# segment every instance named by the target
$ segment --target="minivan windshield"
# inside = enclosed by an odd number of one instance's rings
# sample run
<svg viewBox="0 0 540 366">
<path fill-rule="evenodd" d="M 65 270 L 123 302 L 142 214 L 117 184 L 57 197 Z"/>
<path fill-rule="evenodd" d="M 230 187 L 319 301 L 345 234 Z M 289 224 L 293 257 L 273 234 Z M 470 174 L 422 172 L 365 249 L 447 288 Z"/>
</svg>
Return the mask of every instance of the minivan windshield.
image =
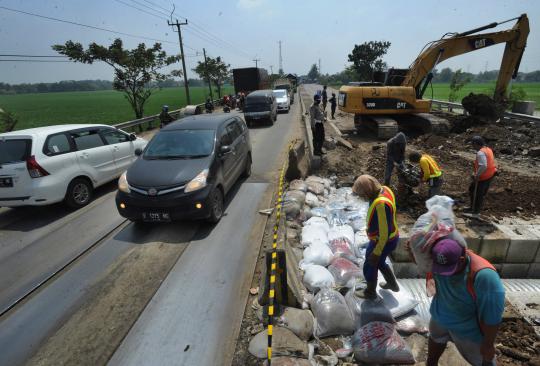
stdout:
<svg viewBox="0 0 540 366">
<path fill-rule="evenodd" d="M 149 143 L 143 154 L 143 159 L 185 159 L 203 157 L 210 155 L 214 147 L 215 130 L 192 130 L 186 129 L 184 130 L 178 130 L 162 131 L 157 134 Z"/>
<path fill-rule="evenodd" d="M 31 140 L 27 139 L 8 139 L 4 140 L 0 137 L 0 165 L 25 161 L 29 156 L 31 144 Z"/>
<path fill-rule="evenodd" d="M 286 91 L 284 90 L 277 90 L 273 91 L 274 96 L 277 98 L 282 98 L 286 97 Z"/>
</svg>

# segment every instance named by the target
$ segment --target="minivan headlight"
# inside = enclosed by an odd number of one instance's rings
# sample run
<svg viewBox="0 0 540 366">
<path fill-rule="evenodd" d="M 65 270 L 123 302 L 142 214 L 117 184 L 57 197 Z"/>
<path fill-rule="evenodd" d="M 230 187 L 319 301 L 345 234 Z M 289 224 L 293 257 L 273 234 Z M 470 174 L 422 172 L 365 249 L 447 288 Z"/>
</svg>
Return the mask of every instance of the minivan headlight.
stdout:
<svg viewBox="0 0 540 366">
<path fill-rule="evenodd" d="M 125 193 L 130 193 L 129 185 L 127 181 L 126 174 L 127 176 L 127 172 L 126 170 L 120 177 L 118 181 L 118 187 L 119 191 L 121 191 Z"/>
<path fill-rule="evenodd" d="M 186 185 L 184 192 L 188 193 L 194 191 L 201 189 L 207 186 L 207 179 L 209 170 L 207 169 L 206 169 L 202 171 Z"/>
</svg>

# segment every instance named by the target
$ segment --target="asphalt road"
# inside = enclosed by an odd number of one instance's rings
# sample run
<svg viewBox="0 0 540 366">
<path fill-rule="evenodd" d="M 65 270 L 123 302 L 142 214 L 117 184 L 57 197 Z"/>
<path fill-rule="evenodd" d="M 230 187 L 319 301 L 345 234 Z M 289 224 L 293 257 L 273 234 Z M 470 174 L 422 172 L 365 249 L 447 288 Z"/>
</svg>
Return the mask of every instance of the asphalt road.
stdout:
<svg viewBox="0 0 540 366">
<path fill-rule="evenodd" d="M 89 294 L 111 266 L 129 250 L 142 244 L 155 242 L 181 244 L 185 249 L 177 262 L 124 341 L 111 360 L 111 364 L 149 364 L 208 365 L 223 364 L 224 358 L 231 357 L 258 252 L 265 217 L 257 214 L 257 210 L 267 205 L 281 165 L 287 144 L 299 124 L 297 102 L 289 114 L 280 114 L 274 126 L 255 127 L 250 130 L 253 149 L 253 163 L 252 176 L 246 181 L 240 182 L 227 198 L 228 202 L 224 219 L 214 227 L 194 222 L 176 223 L 141 229 L 121 218 L 114 207 L 114 183 L 99 189 L 93 204 L 72 213 L 60 204 L 44 208 L 0 209 L 0 308 L 2 312 L 34 288 L 39 288 L 0 318 L 0 365 L 16 365 L 24 363 L 90 298 Z M 189 350 L 179 357 L 178 344 L 190 345 Z M 90 251 L 74 262 L 69 262 L 90 247 Z"/>
</svg>

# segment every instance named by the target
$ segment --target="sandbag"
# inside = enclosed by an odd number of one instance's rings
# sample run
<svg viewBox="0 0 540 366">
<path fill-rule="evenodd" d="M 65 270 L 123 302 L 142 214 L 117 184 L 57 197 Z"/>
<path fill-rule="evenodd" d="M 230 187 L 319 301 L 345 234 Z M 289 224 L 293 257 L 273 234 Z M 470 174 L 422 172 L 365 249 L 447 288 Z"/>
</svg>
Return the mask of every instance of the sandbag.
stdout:
<svg viewBox="0 0 540 366">
<path fill-rule="evenodd" d="M 316 182 L 312 181 L 307 181 L 306 179 L 306 183 L 308 191 L 311 192 L 316 195 L 323 195 L 324 193 L 324 185 L 321 183 Z"/>
<path fill-rule="evenodd" d="M 346 239 L 349 243 L 350 244 L 354 243 L 354 232 L 353 228 L 349 225 L 345 224 L 346 225 L 338 225 L 330 228 L 328 232 L 328 240 L 331 241 L 338 239 Z"/>
<path fill-rule="evenodd" d="M 394 318 L 400 317 L 410 312 L 418 305 L 418 301 L 413 298 L 408 291 L 400 285 L 400 292 L 394 292 L 380 288 L 378 290 L 378 295 L 382 300 L 386 308 L 388 308 Z"/>
<path fill-rule="evenodd" d="M 363 273 L 361 269 L 355 264 L 351 261 L 345 258 L 339 257 L 334 259 L 331 264 L 328 268 L 328 270 L 333 276 L 335 280 L 336 285 L 346 287 L 352 287 L 356 281 L 357 278 L 363 278 Z"/>
<path fill-rule="evenodd" d="M 302 191 L 298 190 L 289 190 L 284 194 L 283 201 L 284 202 L 293 200 L 299 202 L 302 207 L 304 205 L 306 197 L 306 193 Z"/>
<path fill-rule="evenodd" d="M 345 296 L 346 302 L 353 316 L 356 330 L 357 329 L 373 321 L 381 321 L 391 323 L 395 322 L 394 318 L 388 308 L 386 308 L 381 298 L 379 298 L 372 300 L 356 296 L 356 288 L 350 289 Z"/>
<path fill-rule="evenodd" d="M 332 251 L 328 246 L 323 243 L 316 242 L 306 248 L 303 252 L 303 258 L 299 264 L 300 269 L 304 270 L 307 265 L 313 264 L 320 265 L 325 267 L 329 265 L 332 261 L 334 259 L 334 255 Z"/>
<path fill-rule="evenodd" d="M 419 315 L 415 313 L 415 314 L 405 317 L 401 319 L 396 321 L 396 328 L 399 333 L 408 335 L 413 333 L 426 334 L 429 330 L 427 321 Z"/>
<path fill-rule="evenodd" d="M 368 242 L 369 244 L 369 239 L 366 233 L 362 231 L 358 231 L 360 232 L 356 232 L 354 236 L 354 246 L 357 247 L 367 246 Z"/>
<path fill-rule="evenodd" d="M 331 249 L 335 256 L 339 256 L 349 258 L 354 257 L 354 254 L 352 248 L 350 244 L 346 239 L 342 238 L 338 239 L 336 239 L 331 241 L 329 245 Z"/>
<path fill-rule="evenodd" d="M 304 271 L 303 281 L 307 289 L 314 293 L 323 288 L 330 288 L 335 286 L 335 282 L 334 278 L 330 272 L 324 267 L 319 265 L 306 265 Z"/>
<path fill-rule="evenodd" d="M 307 192 L 307 187 L 306 183 L 303 180 L 298 179 L 291 181 L 289 184 L 289 189 L 292 190 L 299 190 L 297 191 Z"/>
<path fill-rule="evenodd" d="M 312 336 L 314 328 L 314 319 L 311 311 L 307 310 L 303 310 L 291 307 L 286 307 L 281 316 L 277 317 L 276 321 L 276 325 L 286 328 L 290 330 L 297 336 L 301 339 L 307 341 Z"/>
<path fill-rule="evenodd" d="M 373 364 L 414 364 L 415 360 L 409 347 L 403 339 L 397 332 L 394 325 L 386 322 L 374 321 L 358 329 L 353 336 L 353 346 L 355 359 L 358 361 Z"/>
<path fill-rule="evenodd" d="M 311 218 L 304 223 L 304 227 L 309 226 L 318 226 L 322 228 L 327 234 L 330 228 L 328 223 L 326 219 L 317 215 L 313 214 L 313 212 L 317 209 L 312 209 L 312 218 Z"/>
<path fill-rule="evenodd" d="M 316 195 L 308 191 L 305 197 L 305 204 L 311 207 L 318 207 L 320 204 L 319 200 Z"/>
<path fill-rule="evenodd" d="M 314 243 L 321 243 L 328 246 L 328 241 L 326 232 L 322 226 L 316 225 L 309 225 L 302 228 L 301 240 L 302 246 L 306 247 Z"/>
<path fill-rule="evenodd" d="M 350 312 L 343 296 L 337 291 L 327 288 L 323 288 L 315 296 L 311 304 L 311 309 L 316 320 L 315 335 L 319 337 L 324 337 L 336 335 L 351 335 L 354 331 L 354 323 Z"/>
<path fill-rule="evenodd" d="M 305 181 L 306 183 L 307 184 L 311 182 L 322 184 L 325 188 L 330 189 L 331 185 L 331 181 L 329 179 L 316 176 L 308 176 Z"/>
<path fill-rule="evenodd" d="M 311 209 L 307 206 L 305 206 L 303 210 L 303 219 L 306 220 L 310 219 L 312 216 Z"/>
<path fill-rule="evenodd" d="M 327 218 L 329 214 L 328 210 L 324 207 L 314 207 L 311 209 L 312 217 L 316 217 Z"/>
<path fill-rule="evenodd" d="M 292 201 L 282 202 L 282 209 L 285 214 L 287 219 L 295 219 L 299 214 L 302 208 L 299 202 L 291 200 Z"/>
</svg>

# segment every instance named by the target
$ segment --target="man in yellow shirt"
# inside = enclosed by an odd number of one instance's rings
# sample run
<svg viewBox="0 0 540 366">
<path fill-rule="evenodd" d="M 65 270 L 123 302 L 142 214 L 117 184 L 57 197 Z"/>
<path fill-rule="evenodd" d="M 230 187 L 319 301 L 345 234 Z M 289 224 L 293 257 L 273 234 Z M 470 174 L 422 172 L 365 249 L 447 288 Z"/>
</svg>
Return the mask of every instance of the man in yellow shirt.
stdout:
<svg viewBox="0 0 540 366">
<path fill-rule="evenodd" d="M 429 186 L 429 198 L 435 195 L 441 195 L 442 177 L 442 171 L 434 159 L 430 155 L 426 154 L 421 154 L 417 152 L 411 152 L 409 155 L 409 161 L 419 164 L 422 172 L 421 182 L 427 183 Z"/>
</svg>

